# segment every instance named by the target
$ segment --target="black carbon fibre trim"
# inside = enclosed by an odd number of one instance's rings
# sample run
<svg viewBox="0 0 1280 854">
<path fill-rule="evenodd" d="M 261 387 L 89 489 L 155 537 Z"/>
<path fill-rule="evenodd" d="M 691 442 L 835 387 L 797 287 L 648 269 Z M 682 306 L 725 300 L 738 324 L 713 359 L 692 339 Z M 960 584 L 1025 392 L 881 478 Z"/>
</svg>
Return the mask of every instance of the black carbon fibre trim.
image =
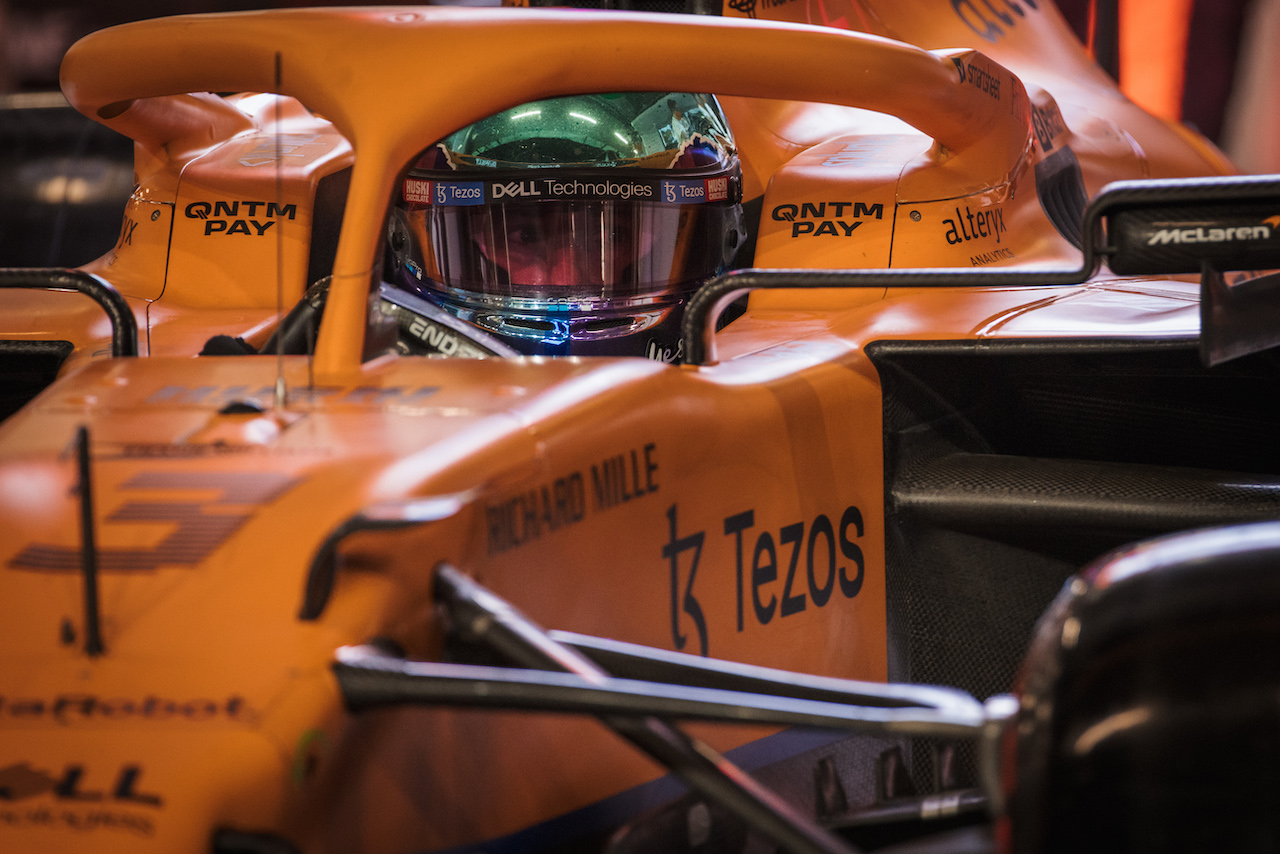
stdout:
<svg viewBox="0 0 1280 854">
<path fill-rule="evenodd" d="M 1276 353 L 1256 353 L 1210 369 L 1200 363 L 1194 338 L 1163 340 L 884 341 L 866 347 L 880 375 L 884 402 L 886 588 L 891 680 L 954 685 L 981 697 L 1009 690 L 1035 623 L 1069 577 L 1099 553 L 1154 533 L 1219 522 L 1280 517 L 1280 413 L 1271 400 L 1280 370 Z M 911 759 L 917 776 L 927 780 L 927 750 L 915 750 Z M 970 759 L 962 753 L 961 780 Z"/>
<path fill-rule="evenodd" d="M 1088 201 L 1081 169 L 1075 153 L 1069 148 L 1062 148 L 1047 157 L 1035 166 L 1035 177 L 1038 197 L 1042 207 L 1051 222 L 1061 235 L 1078 249 L 1083 247 L 1082 223 Z"/>
<path fill-rule="evenodd" d="M 73 269 L 49 268 L 16 268 L 12 269 L 0 269 L 0 288 L 15 288 L 49 290 L 75 290 L 96 301 L 110 319 L 112 328 L 112 357 L 136 356 L 138 352 L 138 333 L 136 320 L 128 304 L 120 293 L 107 281 L 95 275 Z"/>
<path fill-rule="evenodd" d="M 1116 211 L 1109 218 L 1109 236 L 1115 251 L 1108 263 L 1113 272 L 1124 275 L 1199 273 L 1205 260 L 1218 269 L 1268 269 L 1280 266 L 1280 205 L 1272 202 L 1252 203 L 1229 202 L 1204 204 L 1188 204 Z"/>
<path fill-rule="evenodd" d="M 1018 457 L 989 454 L 956 454 L 907 466 L 894 480 L 891 499 L 898 510 L 917 513 L 925 522 L 982 535 L 1019 527 L 1023 536 L 1030 536 L 1028 529 L 1082 528 L 1134 537 L 1202 526 L 1280 518 L 1280 478 L 1198 469 L 1105 462 Z"/>
</svg>

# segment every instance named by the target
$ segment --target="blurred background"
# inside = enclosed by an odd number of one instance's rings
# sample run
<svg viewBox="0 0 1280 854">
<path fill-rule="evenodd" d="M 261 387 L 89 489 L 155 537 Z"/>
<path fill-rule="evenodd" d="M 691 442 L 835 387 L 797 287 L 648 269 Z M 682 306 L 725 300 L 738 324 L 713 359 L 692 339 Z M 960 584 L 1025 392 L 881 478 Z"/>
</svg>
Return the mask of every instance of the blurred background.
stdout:
<svg viewBox="0 0 1280 854">
<path fill-rule="evenodd" d="M 1119 0 L 1119 66 L 1121 87 L 1130 98 L 1154 114 L 1190 125 L 1217 143 L 1245 173 L 1280 172 L 1280 114 L 1274 97 L 1280 58 L 1280 0 Z M 1059 0 L 1058 6 L 1086 45 L 1094 6 L 1091 0 Z"/>
<path fill-rule="evenodd" d="M 1153 113 L 1190 124 L 1218 144 L 1245 172 L 1280 172 L 1280 112 L 1275 103 L 1274 92 L 1280 60 L 1280 0 L 1119 0 L 1120 35 L 1120 83 L 1127 95 Z M 48 91 L 57 88 L 57 69 L 63 53 L 80 36 L 105 26 L 154 16 L 284 6 L 352 5 L 351 0 L 283 0 L 140 0 L 87 3 L 67 0 L 0 0 L 0 93 Z M 1094 0 L 1058 0 L 1058 5 L 1083 42 L 1087 43 Z M 445 0 L 495 6 L 500 0 Z M 588 0 L 580 5 L 596 5 L 601 0 Z"/>
</svg>

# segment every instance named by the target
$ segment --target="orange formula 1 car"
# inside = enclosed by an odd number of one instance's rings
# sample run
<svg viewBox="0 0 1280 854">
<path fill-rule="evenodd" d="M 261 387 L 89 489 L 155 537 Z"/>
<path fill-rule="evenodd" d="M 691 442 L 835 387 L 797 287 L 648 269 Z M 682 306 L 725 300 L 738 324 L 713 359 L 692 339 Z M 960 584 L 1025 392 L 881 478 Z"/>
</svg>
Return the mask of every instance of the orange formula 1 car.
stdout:
<svg viewBox="0 0 1280 854">
<path fill-rule="evenodd" d="M 129 24 L 86 37 L 64 59 L 63 90 L 76 109 L 135 140 L 135 184 L 114 249 L 81 269 L 0 271 L 5 417 L 0 438 L 0 850 L 17 852 L 852 851 L 1175 849 L 1277 839 L 1273 681 L 1276 601 L 1272 526 L 1193 533 L 1129 548 L 1075 575 L 1092 557 L 1155 533 L 1274 518 L 1280 503 L 1270 278 L 1222 271 L 1276 269 L 1280 185 L 1238 177 L 1208 142 L 1138 111 L 1086 57 L 1047 0 L 766 3 L 710 16 L 519 9 L 328 9 L 180 17 Z"/>
</svg>

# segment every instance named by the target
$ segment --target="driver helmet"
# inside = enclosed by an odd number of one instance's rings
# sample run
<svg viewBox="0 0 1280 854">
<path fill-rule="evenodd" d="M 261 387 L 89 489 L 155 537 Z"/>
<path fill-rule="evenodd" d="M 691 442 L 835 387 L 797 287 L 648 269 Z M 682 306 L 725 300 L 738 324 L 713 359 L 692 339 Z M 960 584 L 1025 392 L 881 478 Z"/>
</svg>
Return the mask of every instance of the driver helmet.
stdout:
<svg viewBox="0 0 1280 854">
<path fill-rule="evenodd" d="M 470 125 L 426 149 L 406 171 L 390 219 L 388 283 L 409 290 L 525 355 L 637 355 L 673 362 L 681 360 L 680 325 L 684 302 L 703 282 L 730 267 L 745 238 L 740 165 L 727 122 L 714 96 L 688 93 L 625 93 L 563 97 L 522 104 Z"/>
</svg>

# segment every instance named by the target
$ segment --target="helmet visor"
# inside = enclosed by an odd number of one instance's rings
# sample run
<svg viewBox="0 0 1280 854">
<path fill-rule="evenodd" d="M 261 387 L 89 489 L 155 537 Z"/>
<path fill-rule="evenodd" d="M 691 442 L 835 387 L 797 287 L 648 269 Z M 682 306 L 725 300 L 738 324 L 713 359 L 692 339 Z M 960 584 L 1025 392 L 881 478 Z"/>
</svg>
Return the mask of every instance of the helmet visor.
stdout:
<svg viewBox="0 0 1280 854">
<path fill-rule="evenodd" d="M 482 205 L 414 205 L 407 211 L 408 225 L 421 254 L 424 276 L 447 291 L 462 291 L 513 306 L 525 303 L 572 310 L 639 302 L 684 290 L 715 274 L 725 261 L 727 240 L 737 241 L 739 208 L 729 203 L 666 204 L 643 201 L 595 198 L 548 201 L 499 202 Z"/>
</svg>

